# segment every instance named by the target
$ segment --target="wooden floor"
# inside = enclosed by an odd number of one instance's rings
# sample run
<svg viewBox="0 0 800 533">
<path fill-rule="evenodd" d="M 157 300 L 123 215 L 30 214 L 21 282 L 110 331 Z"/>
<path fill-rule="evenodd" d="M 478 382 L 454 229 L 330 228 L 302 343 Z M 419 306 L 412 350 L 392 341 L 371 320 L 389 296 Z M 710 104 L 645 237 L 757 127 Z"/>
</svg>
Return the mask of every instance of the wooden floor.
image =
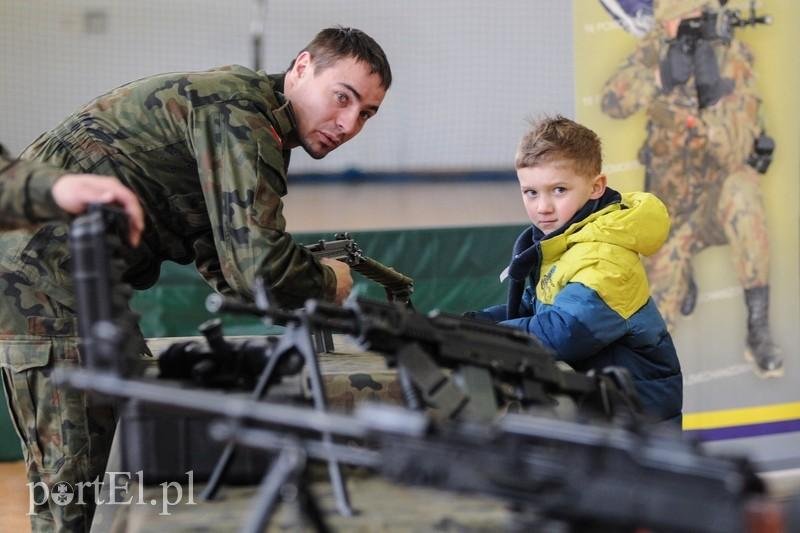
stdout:
<svg viewBox="0 0 800 533">
<path fill-rule="evenodd" d="M 30 526 L 29 517 L 25 515 L 28 511 L 28 490 L 24 462 L 0 462 L 0 530 L 4 532 L 25 533 L 30 533 Z"/>
</svg>

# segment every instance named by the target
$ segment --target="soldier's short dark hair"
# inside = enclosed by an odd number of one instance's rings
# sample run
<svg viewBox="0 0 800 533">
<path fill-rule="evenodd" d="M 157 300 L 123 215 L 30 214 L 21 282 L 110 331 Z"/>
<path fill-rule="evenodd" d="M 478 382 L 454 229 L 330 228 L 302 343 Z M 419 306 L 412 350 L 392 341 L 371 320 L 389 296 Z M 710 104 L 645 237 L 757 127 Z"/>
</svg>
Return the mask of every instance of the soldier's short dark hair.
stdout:
<svg viewBox="0 0 800 533">
<path fill-rule="evenodd" d="M 574 166 L 574 172 L 579 175 L 593 177 L 601 173 L 602 165 L 602 154 L 601 141 L 597 134 L 588 128 L 560 115 L 553 117 L 547 117 L 531 122 L 531 127 L 524 135 L 518 147 L 515 160 L 515 169 L 535 167 L 539 165 L 556 161 L 571 161 Z"/>
<path fill-rule="evenodd" d="M 301 51 L 308 51 L 315 68 L 318 72 L 331 66 L 340 59 L 351 57 L 368 65 L 372 74 L 378 74 L 381 80 L 381 87 L 388 90 L 392 82 L 392 75 L 388 60 L 383 50 L 375 40 L 364 32 L 358 29 L 339 26 L 321 30 Z M 288 69 L 295 65 L 293 60 Z"/>
</svg>

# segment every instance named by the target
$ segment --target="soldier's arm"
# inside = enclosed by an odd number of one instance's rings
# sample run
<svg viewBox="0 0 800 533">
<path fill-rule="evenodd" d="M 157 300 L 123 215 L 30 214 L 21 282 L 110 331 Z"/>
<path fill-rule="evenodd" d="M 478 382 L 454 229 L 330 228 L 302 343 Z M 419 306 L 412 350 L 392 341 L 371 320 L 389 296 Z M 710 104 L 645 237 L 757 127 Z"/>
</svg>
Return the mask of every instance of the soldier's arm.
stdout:
<svg viewBox="0 0 800 533">
<path fill-rule="evenodd" d="M 309 298 L 335 299 L 336 279 L 333 270 L 313 258 L 305 248 L 296 244 L 286 229 L 281 197 L 286 194 L 286 182 L 281 151 L 269 121 L 244 99 L 204 106 L 192 111 L 190 140 L 198 163 L 198 170 L 212 228 L 217 263 L 208 257 L 210 249 L 205 249 L 197 261 L 207 266 L 204 275 L 215 285 L 220 285 L 219 276 L 223 276 L 225 287 L 246 298 L 252 298 L 252 287 L 255 276 L 262 276 L 275 297 L 283 305 L 300 306 Z"/>
<path fill-rule="evenodd" d="M 90 203 L 115 203 L 123 207 L 128 217 L 129 241 L 133 246 L 137 246 L 144 228 L 144 216 L 140 203 L 134 193 L 113 177 L 84 174 L 67 174 L 63 169 L 35 161 L 11 159 L 0 145 L 0 229 L 11 229 L 56 220 L 66 220 L 69 216 L 83 213 Z"/>
<path fill-rule="evenodd" d="M 26 226 L 53 219 L 66 218 L 66 213 L 57 206 L 51 193 L 52 186 L 58 178 L 64 174 L 64 170 L 41 163 L 23 160 L 14 159 L 0 145 L 0 227 L 7 229 Z"/>
<path fill-rule="evenodd" d="M 724 52 L 721 67 L 722 78 L 732 79 L 735 84 L 733 91 L 714 104 L 702 110 L 700 116 L 708 141 L 708 147 L 719 161 L 730 170 L 744 164 L 753 147 L 754 140 L 760 132 L 759 113 L 760 98 L 757 93 L 754 73 L 752 67 L 753 58 L 748 48 L 742 42 L 734 41 Z"/>
<path fill-rule="evenodd" d="M 217 292 L 224 295 L 235 296 L 235 293 L 227 283 L 222 272 L 220 260 L 217 254 L 216 247 L 213 236 L 207 234 L 195 240 L 193 244 L 193 248 L 195 252 L 195 266 L 197 270 L 206 282 Z"/>
<path fill-rule="evenodd" d="M 656 74 L 658 69 L 659 59 L 659 37 L 654 35 L 643 38 L 635 50 L 606 82 L 603 88 L 601 104 L 603 112 L 614 118 L 626 118 L 646 106 L 660 89 Z"/>
</svg>

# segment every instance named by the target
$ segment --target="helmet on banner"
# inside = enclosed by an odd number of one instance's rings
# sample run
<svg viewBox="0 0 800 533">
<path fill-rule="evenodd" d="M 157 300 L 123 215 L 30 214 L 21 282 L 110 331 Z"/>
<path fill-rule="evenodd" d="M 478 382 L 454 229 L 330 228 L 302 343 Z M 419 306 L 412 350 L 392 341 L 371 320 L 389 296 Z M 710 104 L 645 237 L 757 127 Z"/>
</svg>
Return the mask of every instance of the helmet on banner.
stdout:
<svg viewBox="0 0 800 533">
<path fill-rule="evenodd" d="M 653 0 L 654 4 L 654 14 L 655 18 L 661 21 L 675 19 L 687 14 L 708 4 L 709 0 Z"/>
<path fill-rule="evenodd" d="M 600 0 L 600 2 L 609 14 L 628 32 L 638 37 L 642 37 L 649 32 L 653 24 L 653 0 Z"/>
</svg>

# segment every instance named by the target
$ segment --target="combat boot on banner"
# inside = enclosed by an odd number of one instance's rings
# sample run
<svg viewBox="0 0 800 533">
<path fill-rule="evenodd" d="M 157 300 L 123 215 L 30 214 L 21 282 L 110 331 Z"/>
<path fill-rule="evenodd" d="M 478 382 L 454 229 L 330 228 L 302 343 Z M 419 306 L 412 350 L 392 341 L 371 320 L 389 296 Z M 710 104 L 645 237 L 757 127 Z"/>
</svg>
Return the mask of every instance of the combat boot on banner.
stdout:
<svg viewBox="0 0 800 533">
<path fill-rule="evenodd" d="M 769 328 L 768 314 L 769 310 L 769 286 L 763 286 L 749 289 L 745 289 L 745 297 L 748 313 L 747 323 L 748 327 L 745 356 L 756 365 L 756 373 L 763 378 L 783 376 L 783 362 L 777 346 L 773 343 Z"/>
</svg>

